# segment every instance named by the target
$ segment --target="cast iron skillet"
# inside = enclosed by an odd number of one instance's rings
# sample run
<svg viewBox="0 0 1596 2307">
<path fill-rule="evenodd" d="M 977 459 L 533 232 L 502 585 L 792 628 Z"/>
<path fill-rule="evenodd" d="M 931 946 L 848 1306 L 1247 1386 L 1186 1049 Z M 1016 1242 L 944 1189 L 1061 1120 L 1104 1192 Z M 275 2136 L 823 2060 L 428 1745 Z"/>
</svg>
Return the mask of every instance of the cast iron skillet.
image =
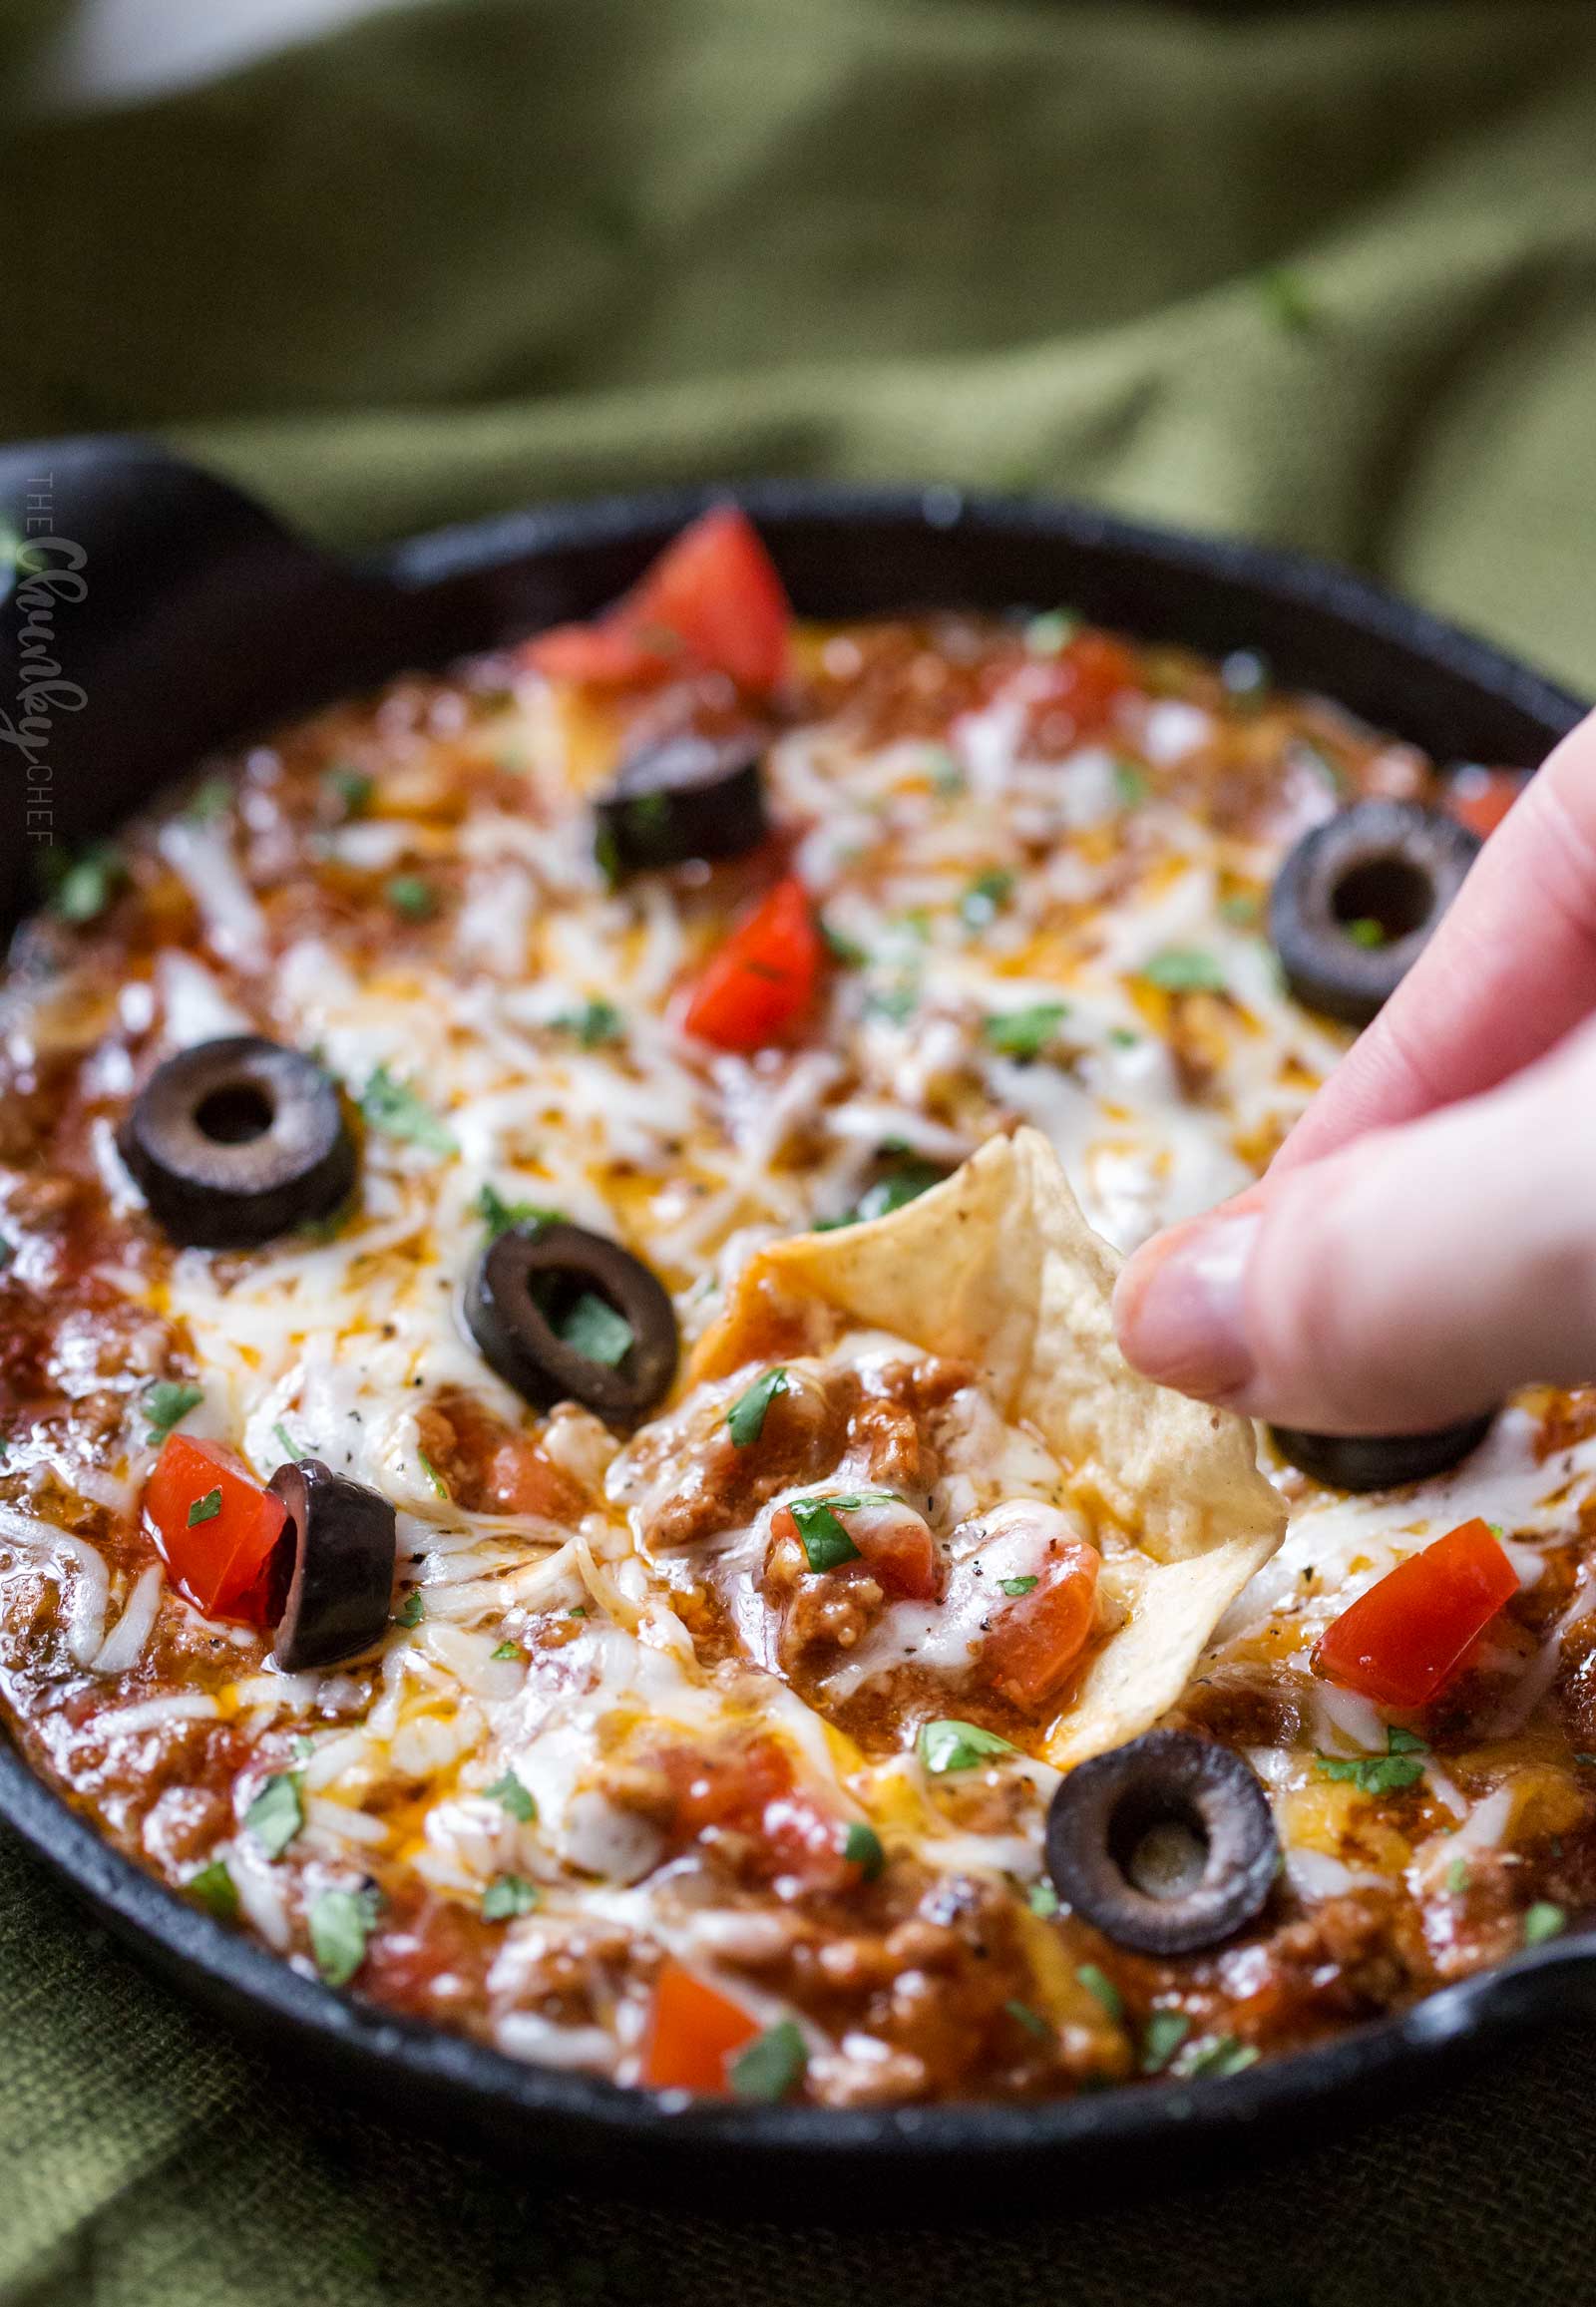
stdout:
<svg viewBox="0 0 1596 2307">
<path fill-rule="evenodd" d="M 586 614 L 624 588 L 663 542 L 718 492 L 704 489 L 512 515 L 416 540 L 356 564 L 313 551 L 225 485 L 137 442 L 106 439 L 36 445 L 0 454 L 0 518 L 35 547 L 30 563 L 85 581 L 42 585 L 24 570 L 0 618 L 0 934 L 33 902 L 30 850 L 100 835 L 208 750 L 408 666 L 436 665 L 551 621 Z M 514 2150 L 537 2148 L 680 2178 L 692 2157 L 736 2159 L 740 2182 L 792 2180 L 795 2157 L 918 2176 L 1001 2157 L 1004 2179 L 1184 2162 L 1320 2127 L 1328 2097 L 1356 2104 L 1431 2071 L 1450 2053 L 1576 2013 L 1596 2012 L 1596 1931 L 1575 1934 L 1436 1995 L 1407 2013 L 1225 2081 L 1146 2086 L 1070 2102 L 868 2111 L 664 2103 L 585 2076 L 541 2070 L 333 1994 L 197 1910 L 135 1866 L 44 1785 L 0 1735 L 0 1814 L 124 1937 L 186 1987 L 297 2058 L 321 2060 L 395 2110 Z M 1490 648 L 1352 576 L 1285 554 L 1131 526 L 1082 507 L 778 482 L 740 489 L 802 611 L 836 616 L 931 604 L 1074 606 L 1096 620 L 1213 651 L 1262 648 L 1285 681 L 1321 690 L 1446 760 L 1532 766 L 1580 714 L 1576 699 Z"/>
</svg>

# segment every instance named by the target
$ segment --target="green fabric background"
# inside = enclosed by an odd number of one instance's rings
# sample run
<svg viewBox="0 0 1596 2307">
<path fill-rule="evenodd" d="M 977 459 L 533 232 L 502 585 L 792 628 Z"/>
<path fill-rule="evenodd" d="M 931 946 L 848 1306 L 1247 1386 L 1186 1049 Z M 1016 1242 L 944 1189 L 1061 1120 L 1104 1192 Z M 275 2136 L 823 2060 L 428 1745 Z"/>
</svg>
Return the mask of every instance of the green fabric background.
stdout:
<svg viewBox="0 0 1596 2307">
<path fill-rule="evenodd" d="M 432 0 L 164 101 L 27 119 L 10 78 L 0 161 L 0 435 L 152 427 L 237 476 L 319 535 L 360 542 L 545 496 L 708 475 L 828 473 L 1072 491 L 1139 513 L 1271 537 L 1362 564 L 1576 681 L 1596 685 L 1596 8 L 1588 3 L 1328 6 L 1272 15 L 1030 0 Z M 1549 2043 L 1357 2138 L 1187 2194 L 1160 2177 L 1141 2207 L 1071 2203 L 1067 2173 L 1045 2219 L 984 2177 L 952 2234 L 828 2237 L 825 2200 L 794 2205 L 810 2226 L 723 2227 L 716 2171 L 678 2214 L 571 2192 L 541 2169 L 517 2186 L 271 2070 L 140 1974 L 0 1835 L 0 2301 L 33 2307 L 365 2307 L 366 2302 L 764 2302 L 817 2307 L 882 2292 L 935 2307 L 979 2299 L 1277 2307 L 1511 2298 L 1528 2306 L 1596 2297 L 1596 2145 L 1580 2039 Z M 0 64 L 59 15 L 45 0 L 0 0 Z M 1289 321 L 1261 282 L 1284 263 L 1307 305 Z"/>
</svg>

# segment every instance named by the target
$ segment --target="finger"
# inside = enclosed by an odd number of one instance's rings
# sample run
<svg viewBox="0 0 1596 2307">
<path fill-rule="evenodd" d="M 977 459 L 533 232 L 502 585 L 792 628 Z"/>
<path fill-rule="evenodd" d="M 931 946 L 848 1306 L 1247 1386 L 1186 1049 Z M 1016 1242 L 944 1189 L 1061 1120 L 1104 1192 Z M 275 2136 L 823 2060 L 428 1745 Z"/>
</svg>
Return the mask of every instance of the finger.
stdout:
<svg viewBox="0 0 1596 2307">
<path fill-rule="evenodd" d="M 1478 858 L 1452 907 L 1406 978 L 1312 1103 L 1276 1158 L 1276 1171 L 1317 1160 L 1371 1129 L 1393 1126 L 1489 1088 L 1544 1054 L 1596 1006 L 1596 715 L 1589 716 L 1558 746 Z"/>
<path fill-rule="evenodd" d="M 1596 1376 L 1596 1195 L 1592 1195 L 1590 1146 L 1596 1125 L 1596 1026 L 1588 1026 L 1555 1053 L 1500 1088 L 1272 1177 L 1236 1204 L 1144 1246 L 1122 1274 L 1114 1308 L 1125 1357 L 1156 1380 L 1283 1424 L 1340 1433 L 1417 1432 L 1489 1408 L 1517 1385 L 1537 1379 L 1573 1384 Z"/>
</svg>

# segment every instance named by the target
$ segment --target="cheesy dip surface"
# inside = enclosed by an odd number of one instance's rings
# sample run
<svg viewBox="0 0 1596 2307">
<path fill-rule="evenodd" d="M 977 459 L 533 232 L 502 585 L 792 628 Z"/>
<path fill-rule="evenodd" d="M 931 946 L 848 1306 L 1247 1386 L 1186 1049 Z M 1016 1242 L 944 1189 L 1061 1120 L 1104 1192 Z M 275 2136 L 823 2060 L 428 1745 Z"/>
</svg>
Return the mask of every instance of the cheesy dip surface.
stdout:
<svg viewBox="0 0 1596 2307">
<path fill-rule="evenodd" d="M 1164 1954 L 1129 1945 L 1062 1898 L 1045 1859 L 1046 1815 L 1077 1754 L 1061 1728 L 1141 1605 L 1133 1539 L 983 1354 L 938 1346 L 948 1270 L 926 1257 L 904 1330 L 777 1296 L 737 1308 L 759 1261 L 799 1235 L 846 1259 L 994 1140 L 1047 1141 L 1096 1233 L 1122 1253 L 1261 1170 L 1351 1036 L 1289 996 L 1265 924 L 1271 883 L 1291 846 L 1359 797 L 1463 803 L 1428 760 L 1233 657 L 1221 667 L 1081 627 L 1061 611 L 777 628 L 752 649 L 664 589 L 633 610 L 345 705 L 200 773 L 114 846 L 77 861 L 13 946 L 0 1007 L 0 1704 L 35 1767 L 141 1865 L 329 1984 L 542 2063 L 649 2086 L 851 2105 L 1059 2094 L 1166 2074 L 1222 2074 L 1388 2010 L 1560 1930 L 1593 1899 L 1596 1704 L 1590 1559 L 1596 1398 L 1541 1391 L 1508 1405 L 1471 1459 L 1430 1483 L 1352 1497 L 1263 1457 L 1290 1515 L 1147 1718 L 1225 1748 L 1261 1783 L 1280 1859 L 1256 1912 L 1212 1945 Z M 129 1116 L 160 1066 L 236 1035 L 302 1054 L 333 1087 L 355 1163 L 352 1191 L 254 1247 L 185 1243 L 135 1174 Z M 669 1294 L 678 1374 L 638 1415 L 528 1396 L 485 1351 L 466 1302 L 494 1242 L 545 1243 L 558 1225 L 616 1244 Z M 1477 1521 L 1510 1567 L 1512 1591 L 1424 1705 L 1384 1705 L 1311 1663 L 1346 1608 L 1435 1541 Z M 277 1665 L 285 1525 L 266 1478 L 312 1460 L 395 1512 L 377 1634 L 324 1666 Z M 739 854 L 638 864 L 599 809 L 627 764 L 683 743 L 744 767 L 711 809 L 759 805 Z M 549 1313 L 570 1351 L 623 1376 L 640 1342 L 626 1307 L 597 1281 Z"/>
</svg>

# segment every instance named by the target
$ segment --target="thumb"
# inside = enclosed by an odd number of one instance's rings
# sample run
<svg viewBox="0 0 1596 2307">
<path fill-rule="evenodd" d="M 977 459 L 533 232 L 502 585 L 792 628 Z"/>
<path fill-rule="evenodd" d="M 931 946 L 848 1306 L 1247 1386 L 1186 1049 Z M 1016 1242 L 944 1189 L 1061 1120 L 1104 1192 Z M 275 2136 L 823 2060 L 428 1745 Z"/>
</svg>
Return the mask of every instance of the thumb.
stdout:
<svg viewBox="0 0 1596 2307">
<path fill-rule="evenodd" d="M 1596 1028 L 1588 1026 L 1506 1084 L 1402 1127 L 1373 1132 L 1332 1155 L 1266 1179 L 1228 1207 L 1147 1243 L 1125 1267 L 1115 1297 L 1115 1315 L 1123 1353 L 1144 1374 L 1188 1392 L 1289 1426 L 1347 1434 L 1421 1431 L 1489 1408 L 1515 1386 L 1534 1380 L 1574 1384 L 1596 1376 Z"/>
</svg>

